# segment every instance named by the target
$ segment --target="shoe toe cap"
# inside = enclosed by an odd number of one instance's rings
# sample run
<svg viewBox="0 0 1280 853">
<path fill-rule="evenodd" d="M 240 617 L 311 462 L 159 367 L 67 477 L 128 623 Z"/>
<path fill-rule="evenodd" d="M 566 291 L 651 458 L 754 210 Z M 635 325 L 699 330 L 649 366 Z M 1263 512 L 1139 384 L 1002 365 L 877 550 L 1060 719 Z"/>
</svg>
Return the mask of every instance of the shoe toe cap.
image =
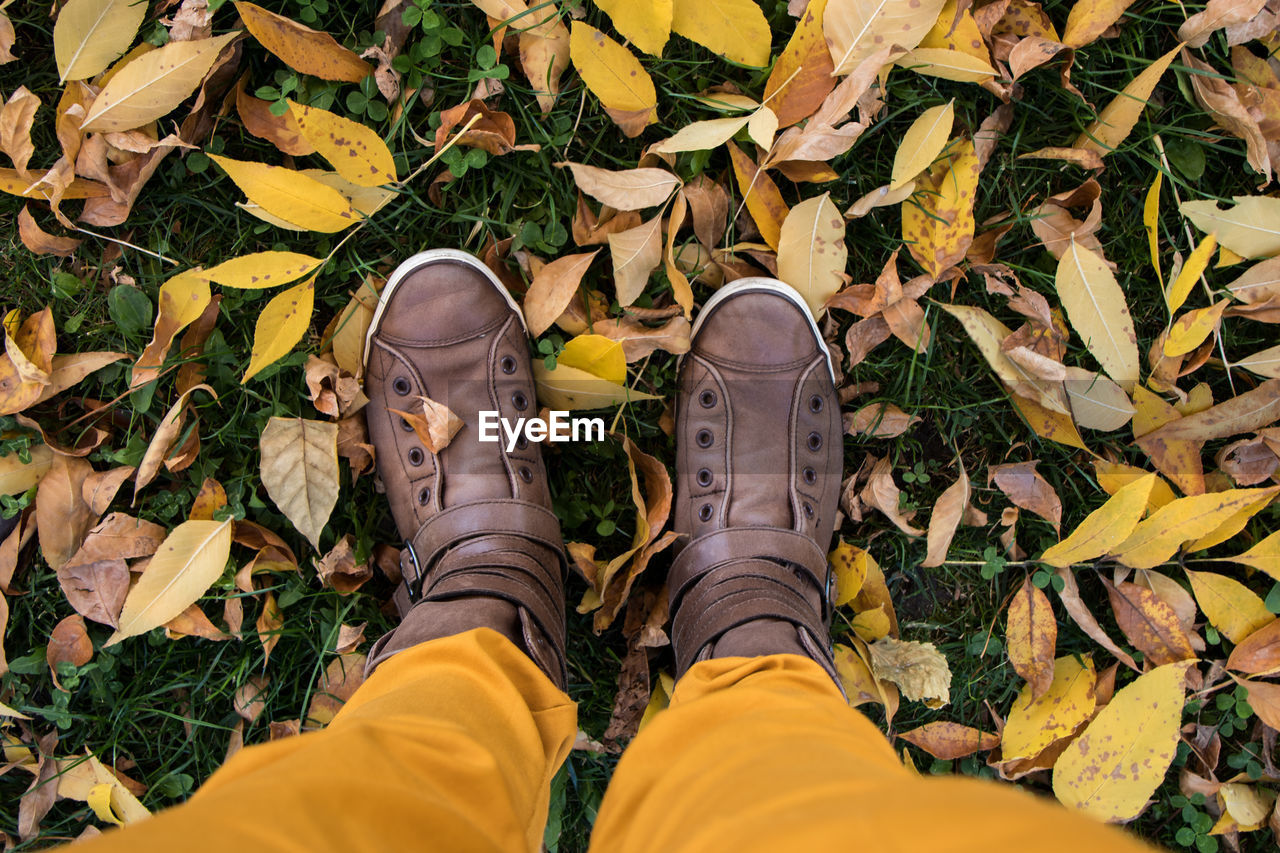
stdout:
<svg viewBox="0 0 1280 853">
<path fill-rule="evenodd" d="M 443 260 L 430 262 L 413 270 L 397 283 L 389 296 L 376 334 L 406 342 L 434 343 L 467 338 L 503 322 L 514 312 L 500 289 L 481 271 L 461 262 Z"/>
<path fill-rule="evenodd" d="M 693 350 L 700 355 L 718 361 L 759 366 L 782 365 L 811 359 L 826 350 L 818 338 L 806 310 L 785 296 L 769 290 L 746 290 L 733 295 L 711 309 L 711 313 L 704 318 L 692 344 Z"/>
</svg>

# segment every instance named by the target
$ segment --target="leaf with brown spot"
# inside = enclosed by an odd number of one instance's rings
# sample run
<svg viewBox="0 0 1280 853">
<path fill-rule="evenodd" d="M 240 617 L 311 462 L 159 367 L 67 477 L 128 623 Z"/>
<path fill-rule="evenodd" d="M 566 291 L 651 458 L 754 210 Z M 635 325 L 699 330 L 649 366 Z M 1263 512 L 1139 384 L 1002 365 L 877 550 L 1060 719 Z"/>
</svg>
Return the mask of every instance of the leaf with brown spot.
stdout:
<svg viewBox="0 0 1280 853">
<path fill-rule="evenodd" d="M 1044 592 L 1037 588 L 1028 577 L 1012 600 L 1007 613 L 1006 646 L 1010 660 L 1016 672 L 1028 682 L 1030 701 L 1035 702 L 1048 691 L 1054 679 L 1054 667 L 1057 633 L 1057 623 L 1050 603 Z"/>
<path fill-rule="evenodd" d="M 1156 665 L 1160 665 L 1195 659 L 1196 655 L 1177 615 L 1171 607 L 1149 590 L 1131 583 L 1112 584 L 1104 578 L 1102 582 L 1107 589 L 1117 624 L 1131 643 Z"/>
<path fill-rule="evenodd" d="M 301 132 L 318 154 L 326 159 L 338 174 L 357 185 L 371 187 L 394 183 L 398 177 L 393 155 L 383 140 L 376 132 L 358 123 L 324 110 L 289 101 L 289 108 Z"/>
<path fill-rule="evenodd" d="M 1280 379 L 1268 379 L 1253 389 L 1207 409 L 1170 422 L 1149 433 L 1149 437 L 1167 440 L 1190 440 L 1199 442 L 1228 437 L 1265 428 L 1280 418 Z"/>
<path fill-rule="evenodd" d="M 292 111 L 287 111 L 278 116 L 270 111 L 271 103 L 248 94 L 242 82 L 237 88 L 236 97 L 237 112 L 245 129 L 252 135 L 270 142 L 283 153 L 293 156 L 306 156 L 315 152 L 315 147 L 304 136 Z"/>
<path fill-rule="evenodd" d="M 1074 573 L 1066 568 L 1059 568 L 1055 574 L 1062 580 L 1062 586 L 1058 594 L 1072 620 L 1092 639 L 1114 655 L 1118 660 L 1135 671 L 1141 671 L 1134 659 L 1114 642 L 1101 627 L 1081 597 Z"/>
<path fill-rule="evenodd" d="M 249 32 L 268 50 L 296 71 L 335 82 L 359 82 L 372 72 L 372 67 L 325 33 L 317 31 L 244 0 L 233 0 L 236 9 Z"/>
<path fill-rule="evenodd" d="M 786 128 L 812 115 L 836 84 L 832 60 L 823 35 L 822 22 L 828 0 L 809 0 L 797 23 L 790 39 L 775 63 L 765 86 L 764 103 L 771 107 L 779 119 L 779 127 Z"/>
<path fill-rule="evenodd" d="M 917 192 L 902 203 L 902 235 L 912 256 L 928 274 L 936 280 L 948 269 L 963 259 L 974 237 L 975 225 L 973 213 L 981 169 L 972 140 L 961 140 L 950 145 L 950 157 L 937 163 L 917 181 Z"/>
<path fill-rule="evenodd" d="M 918 747 L 939 760 L 954 760 L 974 754 L 975 752 L 992 750 L 1000 744 L 1000 737 L 974 728 L 947 721 L 934 721 L 900 734 L 899 737 Z"/>
</svg>

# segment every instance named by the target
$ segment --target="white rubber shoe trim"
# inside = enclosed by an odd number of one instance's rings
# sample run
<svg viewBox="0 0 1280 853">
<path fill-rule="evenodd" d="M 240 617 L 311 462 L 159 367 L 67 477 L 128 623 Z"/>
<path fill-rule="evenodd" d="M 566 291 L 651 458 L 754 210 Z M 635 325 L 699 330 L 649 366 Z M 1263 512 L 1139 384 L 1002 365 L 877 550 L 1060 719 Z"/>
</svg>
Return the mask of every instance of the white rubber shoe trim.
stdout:
<svg viewBox="0 0 1280 853">
<path fill-rule="evenodd" d="M 690 336 L 691 342 L 696 336 L 703 321 L 717 304 L 738 293 L 752 291 L 773 293 L 787 299 L 801 309 L 808 323 L 814 338 L 818 343 L 826 359 L 828 370 L 834 384 L 836 377 L 829 349 L 820 332 L 817 322 L 808 305 L 800 293 L 790 286 L 778 280 L 764 277 L 747 277 L 735 281 L 720 288 L 704 303 L 696 321 L 693 325 Z"/>
<path fill-rule="evenodd" d="M 363 366 L 367 369 L 371 340 L 378 327 L 385 309 L 399 283 L 410 274 L 438 261 L 450 261 L 462 263 L 482 272 L 503 297 L 519 319 L 527 334 L 528 328 L 520 306 L 516 303 L 507 289 L 485 264 L 473 255 L 463 251 L 454 249 L 430 249 L 414 255 L 403 262 L 394 270 L 383 289 L 365 338 L 363 357 Z"/>
</svg>

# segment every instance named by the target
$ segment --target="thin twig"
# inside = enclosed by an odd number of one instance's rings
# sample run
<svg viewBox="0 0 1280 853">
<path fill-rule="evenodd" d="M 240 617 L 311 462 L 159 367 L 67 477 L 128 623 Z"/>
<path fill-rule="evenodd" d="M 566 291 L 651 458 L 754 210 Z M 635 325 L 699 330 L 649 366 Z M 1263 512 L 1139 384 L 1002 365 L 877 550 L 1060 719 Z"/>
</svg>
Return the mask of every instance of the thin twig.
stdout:
<svg viewBox="0 0 1280 853">
<path fill-rule="evenodd" d="M 182 266 L 177 260 L 171 259 L 153 251 L 123 240 L 94 232 L 79 226 L 75 226 L 74 230 L 87 235 L 123 246 L 153 257 L 163 262 L 175 266 Z"/>
</svg>

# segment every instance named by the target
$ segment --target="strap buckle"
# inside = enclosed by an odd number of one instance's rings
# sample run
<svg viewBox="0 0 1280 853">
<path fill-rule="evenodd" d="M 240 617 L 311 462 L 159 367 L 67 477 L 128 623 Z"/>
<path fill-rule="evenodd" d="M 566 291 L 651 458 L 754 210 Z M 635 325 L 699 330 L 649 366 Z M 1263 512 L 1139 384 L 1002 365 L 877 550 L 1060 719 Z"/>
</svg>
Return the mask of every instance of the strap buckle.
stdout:
<svg viewBox="0 0 1280 853">
<path fill-rule="evenodd" d="M 406 552 L 412 563 L 414 574 L 414 579 L 404 578 L 408 599 L 411 604 L 415 604 L 421 596 L 421 587 L 423 580 L 423 572 L 417 555 L 412 542 L 406 539 L 404 543 L 401 560 L 403 573 L 404 556 Z"/>
</svg>

